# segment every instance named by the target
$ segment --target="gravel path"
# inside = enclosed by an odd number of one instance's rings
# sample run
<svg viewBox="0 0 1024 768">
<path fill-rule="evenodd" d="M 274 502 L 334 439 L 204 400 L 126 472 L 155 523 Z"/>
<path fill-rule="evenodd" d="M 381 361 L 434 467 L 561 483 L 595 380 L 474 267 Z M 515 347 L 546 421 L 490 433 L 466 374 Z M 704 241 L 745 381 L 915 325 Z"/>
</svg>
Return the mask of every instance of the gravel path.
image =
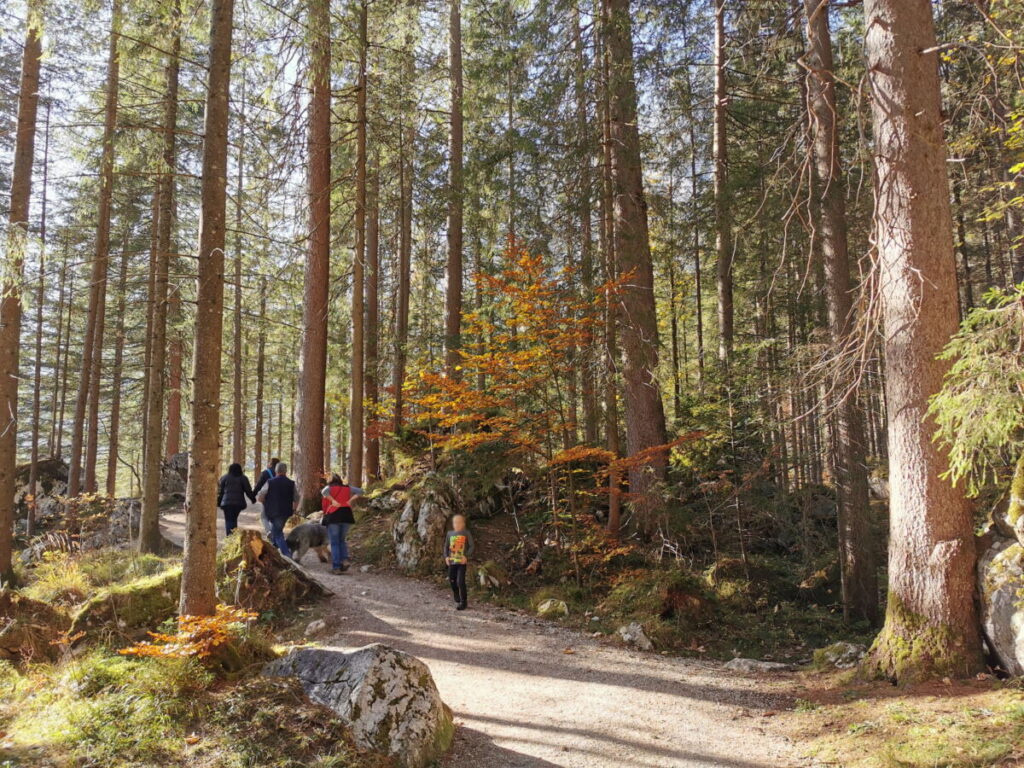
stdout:
<svg viewBox="0 0 1024 768">
<path fill-rule="evenodd" d="M 303 564 L 336 592 L 326 610 L 329 632 L 317 639 L 330 647 L 353 647 L 379 641 L 407 651 L 428 663 L 444 701 L 453 709 L 458 727 L 455 745 L 444 765 L 477 768 L 539 768 L 553 766 L 600 768 L 791 768 L 800 764 L 792 746 L 776 729 L 771 710 L 786 704 L 777 696 L 763 692 L 764 681 L 723 670 L 720 664 L 634 652 L 530 616 L 488 606 L 470 606 L 469 611 L 455 612 L 449 592 L 437 585 L 375 570 L 363 574 L 358 568 L 336 577 L 309 552 Z M 180 542 L 181 518 L 171 514 L 165 521 L 165 534 Z M 258 521 L 243 518 L 243 523 L 258 528 Z"/>
</svg>

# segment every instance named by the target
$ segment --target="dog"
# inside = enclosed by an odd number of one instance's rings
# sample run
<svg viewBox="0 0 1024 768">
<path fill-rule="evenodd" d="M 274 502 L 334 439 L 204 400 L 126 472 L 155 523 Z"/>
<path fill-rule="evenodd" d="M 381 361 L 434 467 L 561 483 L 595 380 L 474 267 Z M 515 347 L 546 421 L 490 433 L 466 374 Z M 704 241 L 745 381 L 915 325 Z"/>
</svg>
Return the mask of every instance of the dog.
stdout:
<svg viewBox="0 0 1024 768">
<path fill-rule="evenodd" d="M 304 522 L 291 529 L 286 535 L 286 540 L 295 562 L 300 563 L 307 551 L 313 549 L 322 563 L 330 562 L 329 540 L 326 526 L 316 522 Z"/>
</svg>

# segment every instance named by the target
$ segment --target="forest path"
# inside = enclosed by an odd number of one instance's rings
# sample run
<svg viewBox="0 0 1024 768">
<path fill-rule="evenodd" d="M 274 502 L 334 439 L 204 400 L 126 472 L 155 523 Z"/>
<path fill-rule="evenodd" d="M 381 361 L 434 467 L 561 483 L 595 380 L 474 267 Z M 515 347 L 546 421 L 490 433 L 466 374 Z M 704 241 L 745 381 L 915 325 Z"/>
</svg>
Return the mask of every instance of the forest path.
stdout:
<svg viewBox="0 0 1024 768">
<path fill-rule="evenodd" d="M 477 768 L 784 768 L 803 764 L 768 712 L 787 705 L 782 695 L 764 692 L 765 681 L 724 670 L 722 664 L 632 651 L 524 614 L 485 605 L 471 605 L 469 611 L 455 612 L 450 593 L 443 586 L 374 569 L 360 572 L 357 551 L 351 571 L 336 577 L 309 552 L 303 564 L 335 593 L 324 611 L 329 631 L 316 638 L 327 647 L 347 648 L 381 642 L 414 654 L 428 665 L 444 700 L 453 710 L 458 727 L 455 744 L 444 765 Z M 184 521 L 179 513 L 164 518 L 165 533 L 180 544 Z M 259 528 L 259 520 L 251 513 L 243 513 L 242 525 Z"/>
</svg>

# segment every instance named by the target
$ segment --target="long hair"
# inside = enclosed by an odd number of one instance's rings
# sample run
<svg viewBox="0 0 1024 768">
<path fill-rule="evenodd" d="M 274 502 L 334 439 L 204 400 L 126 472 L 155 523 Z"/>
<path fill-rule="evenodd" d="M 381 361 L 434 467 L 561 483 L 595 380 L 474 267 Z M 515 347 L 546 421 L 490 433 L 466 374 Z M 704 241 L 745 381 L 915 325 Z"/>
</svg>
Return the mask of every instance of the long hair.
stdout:
<svg viewBox="0 0 1024 768">
<path fill-rule="evenodd" d="M 228 469 L 228 474 L 232 476 L 238 477 L 242 476 L 243 472 L 242 467 L 239 463 L 232 463 Z"/>
</svg>

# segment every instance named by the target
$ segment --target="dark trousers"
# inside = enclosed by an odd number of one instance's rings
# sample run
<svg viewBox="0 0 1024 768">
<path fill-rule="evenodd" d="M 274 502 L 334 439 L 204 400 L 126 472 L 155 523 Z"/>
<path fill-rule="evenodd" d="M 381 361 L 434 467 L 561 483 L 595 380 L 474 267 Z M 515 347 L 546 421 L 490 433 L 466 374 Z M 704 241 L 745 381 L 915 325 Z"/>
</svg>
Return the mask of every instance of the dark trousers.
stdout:
<svg viewBox="0 0 1024 768">
<path fill-rule="evenodd" d="M 464 606 L 467 604 L 467 589 L 466 580 L 467 564 L 463 563 L 461 564 L 450 564 L 448 567 L 448 576 L 454 597 L 455 602 Z"/>
<path fill-rule="evenodd" d="M 222 507 L 224 518 L 226 535 L 230 535 L 238 526 L 238 520 L 240 513 L 244 507 L 233 505 L 226 505 Z"/>
</svg>

